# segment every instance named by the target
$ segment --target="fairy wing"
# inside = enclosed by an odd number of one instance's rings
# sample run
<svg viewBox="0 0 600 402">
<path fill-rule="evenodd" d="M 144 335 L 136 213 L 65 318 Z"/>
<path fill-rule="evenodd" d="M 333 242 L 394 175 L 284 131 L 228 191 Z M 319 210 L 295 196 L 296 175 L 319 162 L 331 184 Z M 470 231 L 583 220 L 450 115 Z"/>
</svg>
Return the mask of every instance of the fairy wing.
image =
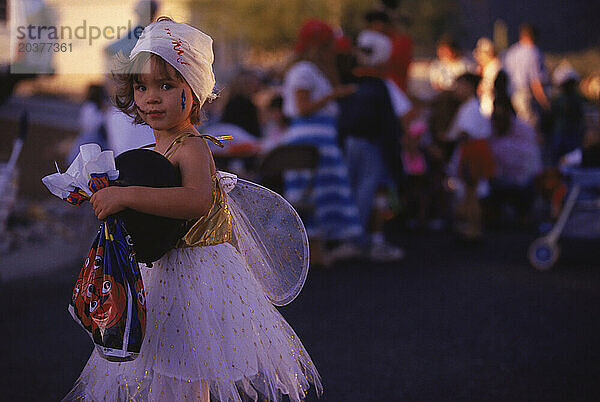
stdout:
<svg viewBox="0 0 600 402">
<path fill-rule="evenodd" d="M 310 258 L 307 233 L 301 219 L 291 205 L 280 195 L 258 184 L 220 172 L 220 183 L 228 195 L 228 204 L 233 220 L 235 241 L 239 250 L 245 258 L 254 276 L 261 285 L 267 297 L 274 305 L 281 306 L 288 304 L 299 294 L 307 277 Z"/>
</svg>

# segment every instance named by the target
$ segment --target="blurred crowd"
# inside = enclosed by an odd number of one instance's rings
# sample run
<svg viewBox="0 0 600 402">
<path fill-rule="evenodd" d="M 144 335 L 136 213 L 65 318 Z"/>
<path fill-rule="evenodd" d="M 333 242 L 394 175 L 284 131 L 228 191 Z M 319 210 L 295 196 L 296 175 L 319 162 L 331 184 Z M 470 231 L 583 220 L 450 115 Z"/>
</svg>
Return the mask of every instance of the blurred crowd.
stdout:
<svg viewBox="0 0 600 402">
<path fill-rule="evenodd" d="M 599 106 L 580 94 L 582 79 L 566 60 L 550 71 L 537 44 L 538 32 L 533 25 L 522 23 L 518 41 L 500 54 L 490 38 L 480 38 L 471 52 L 461 47 L 455 38 L 446 33 L 438 39 L 435 56 L 429 65 L 429 83 L 436 96 L 426 99 L 411 91 L 409 73 L 413 57 L 413 41 L 406 31 L 407 20 L 394 10 L 376 6 L 365 14 L 358 35 L 350 36 L 318 19 L 307 20 L 300 29 L 292 57 L 282 71 L 240 67 L 228 81 L 219 84 L 220 98 L 205 107 L 206 118 L 199 130 L 206 134 L 234 136 L 224 149 L 213 149 L 220 167 L 260 182 L 265 176 L 260 163 L 276 153 L 289 152 L 279 160 L 282 173 L 280 189 L 286 199 L 300 210 L 310 236 L 315 261 L 327 265 L 344 258 L 365 257 L 375 261 L 401 260 L 405 252 L 394 241 L 399 228 L 417 231 L 451 231 L 468 243 L 478 243 L 486 229 L 504 227 L 531 228 L 554 218 L 566 191 L 559 169 L 568 164 L 600 166 Z M 124 115 L 116 112 L 109 102 L 110 86 L 92 86 L 81 110 L 81 135 L 73 146 L 73 156 L 81 143 L 96 142 L 118 153 L 154 142 L 149 127 L 131 125 Z M 310 147 L 318 154 L 317 163 L 292 163 L 295 153 Z M 110 46 L 127 54 L 134 43 L 121 43 Z"/>
</svg>

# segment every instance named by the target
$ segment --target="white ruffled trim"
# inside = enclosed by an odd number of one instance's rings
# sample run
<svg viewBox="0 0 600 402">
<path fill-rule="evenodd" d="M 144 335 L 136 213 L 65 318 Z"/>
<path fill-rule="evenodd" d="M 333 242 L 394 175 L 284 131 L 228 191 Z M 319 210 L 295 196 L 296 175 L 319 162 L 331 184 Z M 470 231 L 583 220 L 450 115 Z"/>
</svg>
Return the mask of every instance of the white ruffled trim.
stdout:
<svg viewBox="0 0 600 402">
<path fill-rule="evenodd" d="M 228 193 L 234 188 L 237 183 L 238 178 L 235 174 L 227 172 L 221 171 L 217 171 L 217 177 L 221 186 L 222 189 L 227 193 Z"/>
</svg>

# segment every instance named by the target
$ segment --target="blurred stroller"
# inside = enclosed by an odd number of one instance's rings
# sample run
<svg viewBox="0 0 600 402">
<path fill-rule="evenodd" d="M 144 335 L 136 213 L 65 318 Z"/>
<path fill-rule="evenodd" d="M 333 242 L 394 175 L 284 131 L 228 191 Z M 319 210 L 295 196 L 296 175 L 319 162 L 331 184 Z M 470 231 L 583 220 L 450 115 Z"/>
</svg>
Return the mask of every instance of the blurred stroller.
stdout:
<svg viewBox="0 0 600 402">
<path fill-rule="evenodd" d="M 560 249 L 558 241 L 561 234 L 572 238 L 600 238 L 600 168 L 577 168 L 571 167 L 563 170 L 563 175 L 568 184 L 568 190 L 561 211 L 551 230 L 543 236 L 532 242 L 528 249 L 528 259 L 532 266 L 541 271 L 550 269 L 556 262 L 560 254 Z"/>
</svg>

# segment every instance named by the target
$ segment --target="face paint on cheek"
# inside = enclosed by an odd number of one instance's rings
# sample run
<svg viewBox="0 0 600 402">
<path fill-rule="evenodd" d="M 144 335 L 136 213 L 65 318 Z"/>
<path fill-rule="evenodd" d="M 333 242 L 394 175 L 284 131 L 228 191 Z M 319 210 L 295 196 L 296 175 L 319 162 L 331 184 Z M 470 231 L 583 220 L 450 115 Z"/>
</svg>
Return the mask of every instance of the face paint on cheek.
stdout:
<svg viewBox="0 0 600 402">
<path fill-rule="evenodd" d="M 184 111 L 185 107 L 185 103 L 186 99 L 185 92 L 186 91 L 182 90 L 181 97 L 181 110 Z"/>
</svg>

